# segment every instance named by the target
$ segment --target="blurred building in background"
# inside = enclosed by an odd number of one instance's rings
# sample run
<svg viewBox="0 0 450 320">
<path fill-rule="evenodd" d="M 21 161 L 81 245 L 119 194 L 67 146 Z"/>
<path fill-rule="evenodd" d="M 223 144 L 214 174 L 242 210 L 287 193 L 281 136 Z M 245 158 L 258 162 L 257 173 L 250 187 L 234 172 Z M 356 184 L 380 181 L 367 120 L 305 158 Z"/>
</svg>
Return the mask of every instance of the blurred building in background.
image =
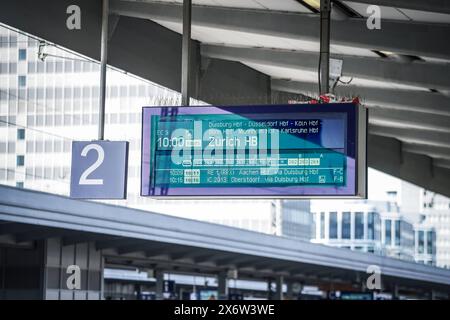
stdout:
<svg viewBox="0 0 450 320">
<path fill-rule="evenodd" d="M 315 235 L 311 242 L 366 252 L 433 265 L 436 265 L 436 238 L 434 227 L 423 220 L 417 221 L 421 216 L 418 211 L 403 211 L 394 198 L 395 193 L 390 190 L 387 196 L 390 201 L 376 201 L 372 200 L 362 201 L 313 201 L 312 207 Z"/>
<path fill-rule="evenodd" d="M 315 236 L 311 242 L 355 250 L 381 254 L 382 250 L 380 239 L 380 234 L 381 222 L 379 210 L 372 204 L 353 201 L 331 201 L 328 200 L 324 201 L 313 201 L 311 208 L 314 219 L 314 224 Z"/>
<path fill-rule="evenodd" d="M 436 251 L 436 265 L 440 267 L 450 268 L 450 199 L 441 195 L 423 190 L 423 195 L 424 199 L 423 204 L 423 215 L 424 225 L 430 228 L 433 228 L 435 232 L 436 244 L 435 243 Z M 429 236 L 428 238 L 424 232 L 423 237 L 423 243 L 427 243 Z M 420 250 L 417 254 L 421 254 Z"/>
<path fill-rule="evenodd" d="M 99 63 L 61 48 L 47 44 L 29 36 L 0 26 L 0 183 L 25 188 L 65 195 L 69 194 L 71 147 L 72 140 L 95 140 L 97 136 L 99 91 Z M 108 202 L 115 204 L 237 227 L 270 234 L 285 235 L 310 241 L 310 224 L 309 201 L 244 200 L 178 201 L 154 200 L 140 196 L 141 106 L 180 105 L 181 94 L 116 69 L 108 68 L 107 73 L 105 138 L 111 140 L 126 140 L 130 142 L 128 175 L 128 192 L 126 200 Z M 193 101 L 197 105 L 203 102 Z"/>
<path fill-rule="evenodd" d="M 302 240 L 308 241 L 314 237 L 313 222 L 313 217 L 311 213 L 311 202 L 306 200 L 281 200 L 280 206 L 281 210 L 281 235 Z"/>
</svg>

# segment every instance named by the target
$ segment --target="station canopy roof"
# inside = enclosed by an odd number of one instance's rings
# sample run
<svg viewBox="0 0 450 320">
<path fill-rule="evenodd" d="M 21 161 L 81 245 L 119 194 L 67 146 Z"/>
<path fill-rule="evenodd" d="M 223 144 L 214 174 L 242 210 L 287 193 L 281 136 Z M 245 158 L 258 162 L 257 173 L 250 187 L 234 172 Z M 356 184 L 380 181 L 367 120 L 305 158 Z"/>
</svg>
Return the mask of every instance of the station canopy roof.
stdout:
<svg viewBox="0 0 450 320">
<path fill-rule="evenodd" d="M 335 89 L 337 97 L 360 97 L 362 103 L 369 108 L 368 164 L 372 167 L 419 185 L 427 189 L 450 196 L 450 76 L 450 3 L 446 0 L 367 0 L 337 1 L 333 2 L 331 29 L 331 58 L 343 60 L 342 76 Z M 268 76 L 271 91 L 312 97 L 317 95 L 318 87 L 320 16 L 320 0 L 193 0 L 192 21 L 192 37 L 197 43 L 203 69 L 207 67 L 207 61 L 217 59 L 243 65 Z M 181 41 L 171 36 L 158 34 L 154 27 L 172 30 L 177 37 L 182 31 L 182 0 L 110 0 L 110 12 L 115 18 L 110 19 L 110 42 L 108 62 L 112 65 L 175 90 L 180 90 L 181 76 Z M 0 21 L 96 59 L 100 56 L 101 1 L 78 0 L 83 6 L 83 29 L 76 33 L 51 25 L 54 21 L 65 24 L 66 16 L 50 18 L 57 10 L 64 10 L 70 1 L 40 0 L 3 0 Z M 238 76 L 230 71 L 227 80 L 211 84 L 210 77 L 201 92 L 227 92 L 224 84 L 236 89 Z M 369 30 L 366 19 L 373 14 L 370 5 L 379 5 L 381 16 L 381 29 Z M 198 94 L 195 98 L 210 103 L 215 103 Z M 214 76 L 229 72 L 225 67 Z M 50 10 L 50 6 L 62 8 Z M 41 20 L 45 14 L 49 19 Z"/>
<path fill-rule="evenodd" d="M 331 28 L 331 48 L 332 58 L 343 60 L 343 73 L 334 93 L 339 96 L 349 97 L 359 95 L 363 103 L 370 108 L 370 133 L 400 140 L 404 151 L 430 156 L 433 166 L 450 169 L 450 76 L 450 45 L 448 39 L 450 32 L 450 3 L 443 0 L 424 1 L 420 0 L 359 0 L 357 1 L 334 1 Z M 320 0 L 193 0 L 192 38 L 201 42 L 201 56 L 237 61 L 270 76 L 272 80 L 272 89 L 314 96 L 317 92 L 319 37 L 319 20 Z M 181 8 L 183 0 L 145 1 L 112 0 L 112 12 L 122 15 L 149 19 L 178 33 L 182 33 Z M 381 16 L 381 30 L 369 30 L 366 24 L 367 18 L 374 12 L 367 9 L 371 4 L 379 5 Z"/>
</svg>

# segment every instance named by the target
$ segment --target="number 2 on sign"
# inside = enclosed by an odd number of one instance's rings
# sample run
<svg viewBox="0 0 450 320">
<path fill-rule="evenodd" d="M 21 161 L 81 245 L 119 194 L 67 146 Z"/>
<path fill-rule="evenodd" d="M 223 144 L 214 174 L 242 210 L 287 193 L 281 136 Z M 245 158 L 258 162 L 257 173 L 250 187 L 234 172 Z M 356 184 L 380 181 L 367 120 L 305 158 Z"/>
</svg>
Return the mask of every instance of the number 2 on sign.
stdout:
<svg viewBox="0 0 450 320">
<path fill-rule="evenodd" d="M 83 172 L 84 173 L 80 176 L 79 185 L 103 185 L 103 179 L 89 179 L 88 176 L 99 167 L 103 163 L 105 154 L 104 155 L 104 150 L 100 145 L 96 144 L 89 144 L 84 147 L 81 153 L 81 156 L 86 157 L 89 152 L 89 151 L 94 150 L 97 152 L 97 160 Z"/>
</svg>

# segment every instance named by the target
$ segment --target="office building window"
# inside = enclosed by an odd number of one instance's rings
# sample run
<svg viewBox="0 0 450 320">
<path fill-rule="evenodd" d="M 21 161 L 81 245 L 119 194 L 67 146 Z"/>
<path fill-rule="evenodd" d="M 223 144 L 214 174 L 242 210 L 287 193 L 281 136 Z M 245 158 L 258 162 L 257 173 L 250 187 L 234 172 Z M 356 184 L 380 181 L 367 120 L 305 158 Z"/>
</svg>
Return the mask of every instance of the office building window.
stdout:
<svg viewBox="0 0 450 320">
<path fill-rule="evenodd" d="M 29 62 L 28 61 L 27 67 L 28 65 L 28 71 L 29 75 L 31 73 L 35 73 L 36 71 L 36 63 L 33 61 Z"/>
<path fill-rule="evenodd" d="M 428 231 L 427 234 L 427 253 L 429 254 L 433 254 L 433 233 L 432 231 Z"/>
<path fill-rule="evenodd" d="M 400 240 L 401 234 L 401 222 L 400 220 L 396 220 L 395 223 L 395 245 L 399 246 L 401 242 L 401 238 Z"/>
<path fill-rule="evenodd" d="M 64 71 L 65 73 L 69 73 L 72 72 L 73 68 L 72 63 L 72 61 L 70 61 L 66 60 L 65 62 L 64 60 Z"/>
<path fill-rule="evenodd" d="M 420 231 L 419 229 L 418 234 L 418 250 L 419 254 L 425 253 L 424 252 L 424 231 Z"/>
<path fill-rule="evenodd" d="M 58 61 L 56 62 L 55 63 L 55 72 L 60 73 L 63 71 L 63 63 L 62 61 Z"/>
<path fill-rule="evenodd" d="M 391 245 L 391 220 L 385 220 L 385 244 L 390 245 Z"/>
<path fill-rule="evenodd" d="M 9 64 L 9 73 L 12 74 L 16 74 L 17 72 L 17 63 L 11 62 Z"/>
<path fill-rule="evenodd" d="M 343 212 L 342 215 L 342 239 L 350 239 L 351 235 L 351 213 L 349 212 Z"/>
<path fill-rule="evenodd" d="M 82 71 L 81 67 L 82 69 L 82 66 L 81 61 L 74 61 L 74 72 L 78 72 L 77 73 Z"/>
<path fill-rule="evenodd" d="M 26 144 L 26 152 L 29 153 L 33 153 L 34 151 L 34 142 L 32 141 L 27 141 Z"/>
<path fill-rule="evenodd" d="M 8 168 L 7 173 L 7 180 L 10 181 L 14 180 L 15 178 L 15 172 L 13 170 L 9 170 Z"/>
<path fill-rule="evenodd" d="M 27 54 L 26 49 L 19 49 L 18 54 L 18 59 L 19 61 L 23 61 L 26 60 Z"/>
<path fill-rule="evenodd" d="M 329 215 L 329 238 L 332 239 L 337 239 L 338 235 L 338 231 L 337 216 L 337 212 L 330 212 Z"/>
<path fill-rule="evenodd" d="M 325 239 L 325 214 L 326 213 L 322 212 L 320 214 L 320 237 L 323 239 Z"/>
<path fill-rule="evenodd" d="M 364 239 L 364 216 L 363 212 L 356 212 L 355 215 L 355 239 Z"/>
<path fill-rule="evenodd" d="M 8 142 L 8 153 L 15 153 L 16 151 L 16 143 L 14 142 Z"/>
<path fill-rule="evenodd" d="M 37 69 L 37 73 L 44 73 L 45 69 L 45 63 L 41 61 L 37 61 L 37 65 L 36 63 Z"/>
<path fill-rule="evenodd" d="M 20 140 L 24 140 L 25 138 L 25 129 L 19 128 L 21 129 L 17 129 L 17 139 Z"/>
<path fill-rule="evenodd" d="M 44 143 L 44 152 L 47 153 L 51 153 L 53 151 L 52 148 L 53 144 L 51 140 L 46 140 Z"/>
<path fill-rule="evenodd" d="M 18 83 L 19 87 L 25 87 L 26 85 L 26 77 L 27 76 L 22 75 L 18 76 Z"/>
<path fill-rule="evenodd" d="M 24 166 L 24 156 L 22 155 L 18 155 L 16 159 L 16 165 L 19 166 Z"/>
<path fill-rule="evenodd" d="M 16 182 L 16 187 L 19 188 L 24 188 L 24 182 Z"/>
<path fill-rule="evenodd" d="M 89 62 L 83 62 L 82 64 L 83 72 L 90 72 L 91 68 L 91 63 Z"/>
<path fill-rule="evenodd" d="M 48 60 L 45 62 L 46 66 L 46 72 L 49 73 L 54 73 L 54 62 L 52 61 L 48 61 Z"/>
<path fill-rule="evenodd" d="M 45 99 L 44 98 L 44 88 L 40 87 L 42 88 L 37 88 L 36 93 L 36 99 L 41 100 Z"/>
<path fill-rule="evenodd" d="M 44 150 L 43 141 L 36 140 L 38 141 L 36 141 L 35 152 L 38 153 L 42 153 Z"/>
<path fill-rule="evenodd" d="M 375 213 L 373 212 L 369 212 L 368 215 L 368 237 L 367 235 L 368 240 L 375 240 Z"/>
</svg>

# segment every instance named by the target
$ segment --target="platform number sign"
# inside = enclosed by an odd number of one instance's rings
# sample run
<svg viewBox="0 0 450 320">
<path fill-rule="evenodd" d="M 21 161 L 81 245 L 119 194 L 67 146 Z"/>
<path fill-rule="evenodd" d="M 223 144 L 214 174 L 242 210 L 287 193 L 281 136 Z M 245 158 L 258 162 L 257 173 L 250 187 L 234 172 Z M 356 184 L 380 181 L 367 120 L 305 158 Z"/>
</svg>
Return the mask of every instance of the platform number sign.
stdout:
<svg viewBox="0 0 450 320">
<path fill-rule="evenodd" d="M 128 142 L 122 141 L 74 141 L 72 144 L 72 155 L 71 178 L 70 196 L 73 198 L 90 199 L 122 199 L 126 198 L 127 167 L 128 157 Z"/>
</svg>

